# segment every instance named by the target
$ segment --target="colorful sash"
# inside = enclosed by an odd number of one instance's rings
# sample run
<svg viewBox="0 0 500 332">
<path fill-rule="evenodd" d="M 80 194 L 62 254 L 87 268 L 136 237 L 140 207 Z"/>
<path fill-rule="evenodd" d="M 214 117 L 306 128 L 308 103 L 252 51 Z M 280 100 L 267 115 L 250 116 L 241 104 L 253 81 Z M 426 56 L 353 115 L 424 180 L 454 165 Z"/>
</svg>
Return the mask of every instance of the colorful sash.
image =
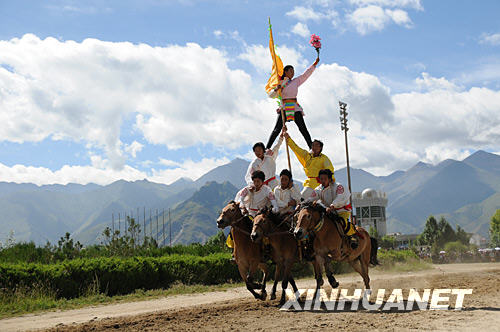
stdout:
<svg viewBox="0 0 500 332">
<path fill-rule="evenodd" d="M 294 102 L 286 102 L 284 105 L 285 116 L 286 118 L 286 122 L 293 121 L 294 121 L 294 116 L 296 107 L 296 103 Z"/>
</svg>

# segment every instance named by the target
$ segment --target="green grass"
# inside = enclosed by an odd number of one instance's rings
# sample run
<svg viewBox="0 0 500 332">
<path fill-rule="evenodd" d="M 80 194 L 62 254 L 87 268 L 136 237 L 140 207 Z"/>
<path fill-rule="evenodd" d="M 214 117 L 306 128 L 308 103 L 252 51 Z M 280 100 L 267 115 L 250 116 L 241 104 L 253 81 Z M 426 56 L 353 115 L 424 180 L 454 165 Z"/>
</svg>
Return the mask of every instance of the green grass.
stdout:
<svg viewBox="0 0 500 332">
<path fill-rule="evenodd" d="M 168 296 L 209 292 L 216 291 L 223 291 L 235 287 L 244 286 L 243 282 L 235 283 L 225 283 L 217 285 L 187 285 L 177 282 L 166 289 L 160 289 L 148 290 L 138 289 L 131 293 L 124 295 L 109 296 L 100 292 L 100 284 L 95 279 L 79 297 L 69 299 L 58 297 L 54 290 L 41 284 L 35 284 L 31 287 L 18 287 L 14 290 L 0 289 L 0 318 L 12 317 L 24 314 L 46 311 L 75 309 L 95 305 L 138 301 L 154 299 Z M 431 264 L 421 260 L 411 251 L 388 251 L 382 250 L 379 254 L 379 260 L 381 264 L 376 270 L 386 272 L 400 272 L 417 271 L 432 268 Z M 353 272 L 346 262 L 337 265 L 336 274 Z M 307 279 L 309 277 L 303 274 Z"/>
</svg>

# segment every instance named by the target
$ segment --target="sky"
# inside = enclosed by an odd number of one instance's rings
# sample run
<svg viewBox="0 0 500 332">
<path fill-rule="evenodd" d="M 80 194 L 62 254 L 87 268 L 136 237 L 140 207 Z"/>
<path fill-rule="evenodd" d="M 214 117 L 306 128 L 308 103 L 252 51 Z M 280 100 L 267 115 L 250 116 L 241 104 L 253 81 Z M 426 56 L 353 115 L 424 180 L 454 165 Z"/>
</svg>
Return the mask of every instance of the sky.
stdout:
<svg viewBox="0 0 500 332">
<path fill-rule="evenodd" d="M 348 103 L 350 165 L 380 175 L 410 168 L 419 161 L 435 164 L 449 158 L 461 160 L 479 149 L 500 154 L 500 5 L 499 1 L 352 0 L 338 1 L 318 0 L 294 1 L 168 0 L 74 1 L 70 0 L 0 1 L 0 181 L 46 184 L 89 183 L 108 184 L 119 179 L 132 181 L 142 179 L 169 184 L 182 177 L 196 179 L 211 169 L 237 158 L 252 159 L 252 143 L 267 140 L 276 119 L 276 101 L 267 97 L 264 88 L 271 70 L 268 23 L 270 16 L 278 55 L 300 75 L 314 60 L 317 52 L 308 44 L 312 32 L 323 38 L 319 65 L 308 81 L 300 87 L 298 98 L 305 112 L 305 120 L 312 136 L 325 142 L 324 150 L 338 170 L 346 164 L 343 134 L 340 129 L 338 100 Z M 306 146 L 294 123 L 289 123 L 290 134 L 299 145 Z M 296 158 L 292 155 L 292 169 L 296 178 L 304 178 Z M 287 166 L 284 144 L 278 158 L 278 171 Z"/>
</svg>

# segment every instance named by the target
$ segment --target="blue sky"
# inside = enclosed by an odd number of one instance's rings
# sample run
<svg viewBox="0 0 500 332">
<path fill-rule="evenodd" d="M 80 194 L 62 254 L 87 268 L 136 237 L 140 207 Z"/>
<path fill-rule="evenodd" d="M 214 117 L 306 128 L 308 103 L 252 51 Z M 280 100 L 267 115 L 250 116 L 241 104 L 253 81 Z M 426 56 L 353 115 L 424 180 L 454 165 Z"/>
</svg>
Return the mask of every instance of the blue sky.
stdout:
<svg viewBox="0 0 500 332">
<path fill-rule="evenodd" d="M 406 0 L 294 1 L 242 1 L 149 0 L 137 1 L 0 1 L 0 39 L 5 55 L 0 57 L 5 100 L 0 109 L 11 130 L 0 131 L 0 181 L 48 183 L 54 182 L 107 183 L 121 177 L 128 179 L 147 177 L 154 181 L 169 183 L 182 175 L 195 178 L 209 169 L 237 157 L 251 157 L 249 146 L 256 140 L 266 140 L 274 122 L 273 105 L 262 89 L 267 79 L 265 48 L 268 40 L 267 17 L 271 16 L 276 42 L 284 59 L 302 70 L 314 60 L 315 52 L 308 44 L 310 32 L 322 36 L 321 64 L 299 96 L 306 106 L 306 120 L 313 136 L 322 138 L 331 146 L 327 149 L 338 169 L 345 163 L 336 115 L 336 100 L 346 98 L 352 109 L 353 160 L 351 164 L 381 174 L 408 167 L 420 160 L 436 163 L 446 158 L 461 158 L 478 149 L 499 152 L 500 123 L 495 119 L 485 128 L 483 118 L 497 117 L 500 82 L 500 3 L 496 1 L 428 1 Z M 154 73 L 132 69 L 145 67 L 157 48 L 170 52 L 185 52 L 189 43 L 198 44 L 191 57 L 178 58 L 178 63 L 163 63 L 169 76 L 171 66 L 189 66 L 191 78 L 172 76 L 171 83 L 195 91 L 179 98 L 179 103 L 160 103 L 161 98 L 172 101 L 165 93 L 151 94 L 148 89 L 126 93 L 127 87 L 155 84 Z M 225 71 L 232 77 L 228 84 L 216 89 L 204 83 L 211 80 L 201 62 L 214 49 L 214 71 Z M 122 55 L 128 58 L 108 75 L 90 71 Z M 205 103 L 207 118 L 194 121 L 183 107 L 198 108 L 198 103 Z M 207 133 L 199 137 L 175 131 L 191 124 L 193 128 L 203 128 Z M 429 120 L 418 117 L 430 106 L 439 120 L 428 128 Z M 235 132 L 211 130 L 228 122 L 234 123 Z M 114 83 L 130 73 L 131 84 L 122 83 L 121 91 Z M 98 40 L 86 54 L 84 39 Z M 81 71 L 85 71 L 90 85 L 80 86 Z M 97 93 L 86 93 L 94 78 Z M 137 98 L 146 100 L 148 107 L 134 104 Z M 36 82 L 45 82 L 36 95 L 31 92 L 39 86 Z M 169 81 L 160 84 L 168 94 Z M 146 44 L 152 47 L 141 51 L 138 44 Z M 253 106 L 238 111 L 240 103 Z M 133 45 L 120 47 L 120 42 L 129 42 Z M 49 67 L 55 72 L 38 73 Z M 395 144 L 390 152 L 382 147 Z M 85 117 L 92 104 L 92 116 Z M 242 116 L 254 117 L 245 123 Z M 422 129 L 412 119 L 420 119 Z M 23 38 L 27 33 L 35 39 Z M 81 121 L 81 131 L 75 121 Z"/>
</svg>

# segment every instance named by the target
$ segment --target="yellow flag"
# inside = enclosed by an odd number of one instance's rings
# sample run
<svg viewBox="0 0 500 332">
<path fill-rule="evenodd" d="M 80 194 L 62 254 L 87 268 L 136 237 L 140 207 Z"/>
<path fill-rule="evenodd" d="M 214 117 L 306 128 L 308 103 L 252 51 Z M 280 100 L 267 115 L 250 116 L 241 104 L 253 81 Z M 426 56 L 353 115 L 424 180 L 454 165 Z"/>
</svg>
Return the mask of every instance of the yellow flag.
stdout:
<svg viewBox="0 0 500 332">
<path fill-rule="evenodd" d="M 270 34 L 269 47 L 273 63 L 271 76 L 268 81 L 265 88 L 266 92 L 269 94 L 279 83 L 280 78 L 283 73 L 283 65 L 282 61 L 278 55 L 276 55 L 273 37 L 271 24 L 269 18 L 269 30 Z"/>
</svg>

